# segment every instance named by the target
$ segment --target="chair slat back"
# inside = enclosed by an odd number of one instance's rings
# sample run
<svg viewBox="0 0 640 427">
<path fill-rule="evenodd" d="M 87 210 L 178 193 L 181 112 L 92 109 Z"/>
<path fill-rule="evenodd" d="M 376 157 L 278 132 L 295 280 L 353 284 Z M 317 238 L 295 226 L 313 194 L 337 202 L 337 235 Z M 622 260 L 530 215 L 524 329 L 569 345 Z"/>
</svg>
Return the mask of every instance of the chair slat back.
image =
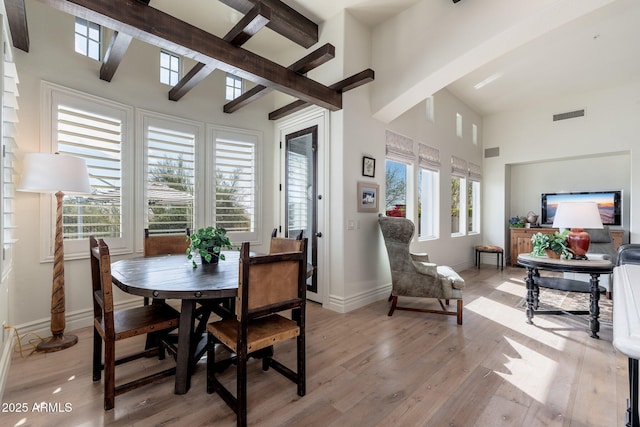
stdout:
<svg viewBox="0 0 640 427">
<path fill-rule="evenodd" d="M 113 289 L 112 284 L 110 255 L 108 246 L 103 239 L 97 240 L 94 236 L 90 236 L 90 252 L 94 313 L 95 319 L 103 322 L 106 335 L 114 334 L 113 307 Z"/>
<path fill-rule="evenodd" d="M 144 256 L 152 256 L 172 254 L 185 254 L 187 249 L 189 247 L 188 234 L 189 236 L 188 229 L 185 234 L 169 235 L 157 235 L 153 236 L 149 234 L 149 230 L 145 228 L 144 241 Z"/>
<path fill-rule="evenodd" d="M 291 252 L 295 252 L 300 250 L 300 240 L 296 239 L 286 238 L 279 238 L 275 237 L 271 238 L 269 254 L 275 254 Z"/>
<path fill-rule="evenodd" d="M 249 243 L 243 243 L 241 248 L 238 296 L 236 300 L 236 312 L 240 321 L 244 316 L 252 317 L 276 312 L 295 307 L 299 307 L 304 304 L 306 292 L 306 249 L 307 239 L 297 240 L 291 239 L 293 250 L 285 253 L 256 256 L 249 256 Z"/>
</svg>

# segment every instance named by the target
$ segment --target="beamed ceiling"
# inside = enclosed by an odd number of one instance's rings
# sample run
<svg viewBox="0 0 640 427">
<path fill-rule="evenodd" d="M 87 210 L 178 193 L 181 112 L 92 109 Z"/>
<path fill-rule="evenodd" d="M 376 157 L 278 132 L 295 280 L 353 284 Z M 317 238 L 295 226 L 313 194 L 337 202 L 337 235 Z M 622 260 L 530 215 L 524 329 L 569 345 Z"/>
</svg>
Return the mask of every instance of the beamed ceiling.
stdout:
<svg viewBox="0 0 640 427">
<path fill-rule="evenodd" d="M 318 42 L 318 25 L 279 0 L 218 0 L 245 15 L 223 37 L 219 37 L 152 7 L 153 2 L 146 0 L 37 0 L 51 7 L 111 29 L 113 33 L 99 73 L 99 78 L 110 82 L 127 51 L 132 40 L 136 39 L 194 60 L 198 63 L 168 92 L 168 99 L 178 101 L 201 81 L 216 69 L 231 73 L 257 84 L 253 88 L 224 106 L 225 113 L 232 113 L 274 90 L 290 95 L 297 100 L 268 114 L 272 121 L 311 105 L 316 105 L 335 111 L 342 109 L 342 93 L 374 80 L 374 72 L 370 68 L 328 86 L 306 77 L 306 73 L 334 58 L 335 49 L 331 44 L 326 44 L 312 51 L 291 65 L 284 66 L 243 48 L 244 44 L 260 31 L 273 31 L 307 49 Z M 28 18 L 24 0 L 4 0 L 14 47 L 29 52 Z"/>
</svg>

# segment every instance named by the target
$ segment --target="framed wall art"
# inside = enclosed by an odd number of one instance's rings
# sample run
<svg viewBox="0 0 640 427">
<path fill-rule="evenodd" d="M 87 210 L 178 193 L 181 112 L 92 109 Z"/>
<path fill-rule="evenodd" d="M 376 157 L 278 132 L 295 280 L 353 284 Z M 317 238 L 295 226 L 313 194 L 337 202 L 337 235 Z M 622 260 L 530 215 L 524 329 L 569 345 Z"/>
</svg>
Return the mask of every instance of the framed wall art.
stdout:
<svg viewBox="0 0 640 427">
<path fill-rule="evenodd" d="M 363 176 L 371 177 L 375 177 L 375 159 L 371 157 L 363 156 L 362 173 Z"/>
<path fill-rule="evenodd" d="M 374 183 L 362 182 L 358 182 L 357 190 L 357 194 L 358 212 L 370 212 L 377 213 L 379 208 L 379 185 Z"/>
</svg>

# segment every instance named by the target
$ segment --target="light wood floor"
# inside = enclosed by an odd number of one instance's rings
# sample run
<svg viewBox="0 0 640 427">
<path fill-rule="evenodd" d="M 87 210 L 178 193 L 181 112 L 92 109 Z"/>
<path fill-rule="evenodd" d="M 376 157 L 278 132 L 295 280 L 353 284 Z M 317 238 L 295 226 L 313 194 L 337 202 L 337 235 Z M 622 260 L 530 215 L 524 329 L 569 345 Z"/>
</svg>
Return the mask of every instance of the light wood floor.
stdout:
<svg viewBox="0 0 640 427">
<path fill-rule="evenodd" d="M 612 325 L 603 323 L 599 340 L 589 338 L 585 320 L 569 316 L 540 316 L 535 318 L 535 326 L 525 324 L 525 315 L 519 304 L 525 294 L 522 269 L 506 268 L 503 273 L 489 265 L 460 273 L 466 279 L 464 325 L 456 326 L 455 317 L 398 311 L 391 317 L 387 316 L 387 301 L 381 301 L 346 314 L 339 314 L 309 303 L 307 338 L 307 395 L 301 398 L 297 396 L 295 385 L 273 371 L 262 372 L 259 361 L 251 361 L 249 371 L 249 424 L 264 426 L 623 426 L 625 421 L 626 400 L 628 395 L 627 360 L 612 348 Z M 173 377 L 119 396 L 114 411 L 103 412 L 102 384 L 91 381 L 91 329 L 78 330 L 79 343 L 72 348 L 52 354 L 34 354 L 26 358 L 14 356 L 2 404 L 27 403 L 27 413 L 0 413 L 0 426 L 232 426 L 236 417 L 217 395 L 206 395 L 204 360 L 198 365 L 189 394 L 173 395 Z M 69 404 L 69 412 L 39 413 L 31 410 L 39 402 Z M 293 366 L 295 345 L 284 344 L 276 348 L 276 356 Z M 235 370 L 229 368 L 223 375 L 232 381 Z M 144 366 L 158 363 L 154 358 L 141 361 Z"/>
</svg>

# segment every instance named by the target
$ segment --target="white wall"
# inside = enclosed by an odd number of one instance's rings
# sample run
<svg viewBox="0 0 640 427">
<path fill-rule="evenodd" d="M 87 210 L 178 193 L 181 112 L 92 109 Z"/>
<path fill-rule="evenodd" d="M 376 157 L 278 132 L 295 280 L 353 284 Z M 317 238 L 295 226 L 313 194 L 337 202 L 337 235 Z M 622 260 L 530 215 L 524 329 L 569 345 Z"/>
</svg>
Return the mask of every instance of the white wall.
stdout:
<svg viewBox="0 0 640 427">
<path fill-rule="evenodd" d="M 178 102 L 168 101 L 169 87 L 158 82 L 159 49 L 134 40 L 111 83 L 98 79 L 100 63 L 73 53 L 73 17 L 50 8 L 37 1 L 27 1 L 30 43 L 30 53 L 16 51 L 15 59 L 20 79 L 20 121 L 17 140 L 20 150 L 19 157 L 26 152 L 39 151 L 40 97 L 40 82 L 44 80 L 136 107 L 202 122 L 254 130 L 262 133 L 263 159 L 273 159 L 273 124 L 268 121 L 267 114 L 274 109 L 273 97 L 269 95 L 233 114 L 223 114 L 222 109 L 224 102 L 224 73 L 216 71 L 199 84 Z M 40 213 L 39 196 L 19 192 L 16 196 L 17 241 L 15 256 L 16 282 L 10 292 L 10 322 L 23 327 L 22 331 L 48 329 L 51 295 L 52 263 L 37 263 L 37 248 L 43 232 L 38 226 Z M 86 259 L 65 262 L 67 330 L 85 325 L 91 306 L 89 264 Z M 266 205 L 260 218 L 263 226 L 263 241 L 268 237 L 274 220 L 270 202 L 273 197 L 274 181 L 272 168 L 265 167 L 262 176 L 263 199 Z M 128 295 L 119 292 L 118 301 L 129 299 Z M 185 70 L 191 68 L 191 64 L 185 64 Z"/>
<path fill-rule="evenodd" d="M 625 224 L 632 243 L 639 242 L 640 216 L 633 214 L 640 211 L 640 198 L 636 197 L 640 182 L 638 151 L 640 147 L 638 119 L 640 115 L 640 80 L 551 100 L 527 108 L 484 117 L 484 148 L 499 148 L 499 156 L 483 159 L 484 180 L 483 225 L 486 239 L 506 245 L 509 215 L 523 213 L 524 209 L 533 210 L 539 205 L 538 199 L 540 191 L 551 191 L 605 189 L 624 189 L 626 194 L 625 201 Z M 551 121 L 554 114 L 585 108 L 585 117 L 555 122 Z M 561 166 L 556 184 L 549 175 L 549 165 Z M 537 175 L 541 182 L 530 188 L 526 181 Z"/>
</svg>

